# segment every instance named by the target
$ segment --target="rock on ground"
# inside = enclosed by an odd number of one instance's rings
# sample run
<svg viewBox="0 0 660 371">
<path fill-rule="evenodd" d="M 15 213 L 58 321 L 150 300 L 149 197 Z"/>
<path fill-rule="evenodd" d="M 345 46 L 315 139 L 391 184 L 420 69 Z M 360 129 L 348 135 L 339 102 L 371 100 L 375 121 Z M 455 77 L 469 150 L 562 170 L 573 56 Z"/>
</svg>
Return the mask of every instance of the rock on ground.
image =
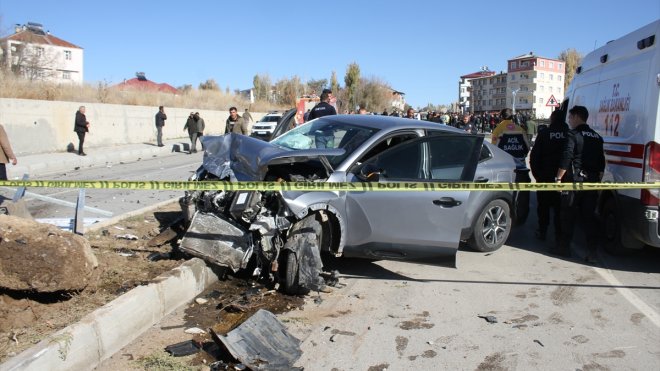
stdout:
<svg viewBox="0 0 660 371">
<path fill-rule="evenodd" d="M 84 238 L 51 225 L 39 223 L 35 221 L 12 216 L 0 215 L 0 287 L 12 290 L 27 290 L 41 292 L 72 291 L 82 290 L 94 280 L 93 271 L 99 265 L 92 251 L 89 242 Z"/>
</svg>

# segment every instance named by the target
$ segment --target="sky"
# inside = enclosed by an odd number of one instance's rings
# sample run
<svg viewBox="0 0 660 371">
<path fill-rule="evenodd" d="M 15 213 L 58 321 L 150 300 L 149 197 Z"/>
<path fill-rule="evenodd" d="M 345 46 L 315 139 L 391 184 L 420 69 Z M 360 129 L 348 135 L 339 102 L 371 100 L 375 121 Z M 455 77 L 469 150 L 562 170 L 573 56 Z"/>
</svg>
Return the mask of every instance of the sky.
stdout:
<svg viewBox="0 0 660 371">
<path fill-rule="evenodd" d="M 539 56 L 556 58 L 563 49 L 572 48 L 585 53 L 660 18 L 660 0 L 606 0 L 502 1 L 362 0 L 309 1 L 271 0 L 255 1 L 85 0 L 0 0 L 0 35 L 12 34 L 15 24 L 41 23 L 51 34 L 84 48 L 84 79 L 86 83 L 106 82 L 112 85 L 134 77 L 137 71 L 145 72 L 148 79 L 159 83 L 166 82 L 176 87 L 188 84 L 195 85 L 212 78 L 223 88 L 250 89 L 255 74 L 268 74 L 273 82 L 296 75 L 304 80 L 329 78 L 335 70 L 341 86 L 348 65 L 354 61 L 359 65 L 362 77 L 375 77 L 389 83 L 392 88 L 405 93 L 406 101 L 415 107 L 450 103 L 458 99 L 459 76 L 478 71 L 484 65 L 497 72 L 506 70 L 506 60 L 532 51 Z"/>
</svg>

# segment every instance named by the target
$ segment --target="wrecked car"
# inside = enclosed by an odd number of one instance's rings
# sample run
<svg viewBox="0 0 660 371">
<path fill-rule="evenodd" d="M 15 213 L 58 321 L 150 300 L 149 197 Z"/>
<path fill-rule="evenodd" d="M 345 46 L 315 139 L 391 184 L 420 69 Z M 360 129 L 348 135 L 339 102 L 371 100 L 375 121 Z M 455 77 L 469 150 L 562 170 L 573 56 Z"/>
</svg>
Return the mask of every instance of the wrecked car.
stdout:
<svg viewBox="0 0 660 371">
<path fill-rule="evenodd" d="M 319 289 L 323 284 L 321 254 L 395 260 L 454 267 L 457 250 L 461 241 L 475 250 L 484 252 L 497 250 L 505 243 L 512 225 L 512 192 L 447 191 L 432 189 L 418 192 L 387 191 L 381 192 L 349 191 L 188 191 L 180 201 L 185 219 L 189 226 L 180 246 L 183 251 L 234 271 L 246 268 L 252 258 L 256 263 L 255 274 L 272 275 L 285 293 L 296 293 Z M 270 142 L 235 134 L 203 138 L 205 151 L 202 165 L 190 179 L 199 181 L 218 180 L 244 181 L 312 182 L 513 182 L 515 165 L 512 157 L 484 140 L 483 136 L 468 134 L 461 130 L 428 122 L 381 116 L 338 115 L 322 117 L 294 128 Z"/>
</svg>

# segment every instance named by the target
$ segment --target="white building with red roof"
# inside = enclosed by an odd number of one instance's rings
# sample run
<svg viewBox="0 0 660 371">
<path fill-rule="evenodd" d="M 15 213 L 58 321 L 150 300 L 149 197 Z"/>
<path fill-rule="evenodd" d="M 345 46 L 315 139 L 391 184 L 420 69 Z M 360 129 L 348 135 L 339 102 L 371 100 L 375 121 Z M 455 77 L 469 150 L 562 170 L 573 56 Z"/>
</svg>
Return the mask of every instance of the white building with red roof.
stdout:
<svg viewBox="0 0 660 371">
<path fill-rule="evenodd" d="M 4 68 L 30 80 L 40 80 L 59 83 L 83 84 L 83 49 L 76 45 L 56 37 L 43 29 L 41 24 L 29 22 L 25 25 L 16 25 L 15 33 L 7 37 L 0 39 L 0 60 Z"/>
</svg>

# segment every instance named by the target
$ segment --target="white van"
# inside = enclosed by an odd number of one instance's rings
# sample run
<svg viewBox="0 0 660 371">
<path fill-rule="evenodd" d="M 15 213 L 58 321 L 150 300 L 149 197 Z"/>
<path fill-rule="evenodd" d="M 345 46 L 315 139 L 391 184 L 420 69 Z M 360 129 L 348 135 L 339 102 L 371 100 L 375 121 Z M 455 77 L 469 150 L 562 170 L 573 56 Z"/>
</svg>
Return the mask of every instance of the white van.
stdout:
<svg viewBox="0 0 660 371">
<path fill-rule="evenodd" d="M 660 19 L 587 54 L 577 69 L 561 107 L 564 112 L 576 105 L 586 106 L 589 112 L 588 125 L 602 135 L 605 142 L 607 165 L 603 181 L 620 182 L 660 182 L 660 107 L 659 102 L 660 80 L 660 51 L 658 47 L 660 28 Z M 660 199 L 660 190 L 649 190 L 602 191 L 598 210 L 604 224 L 603 231 L 606 237 L 605 248 L 612 253 L 623 253 L 635 248 L 641 248 L 646 244 L 660 248 L 660 233 L 658 219 Z"/>
</svg>

